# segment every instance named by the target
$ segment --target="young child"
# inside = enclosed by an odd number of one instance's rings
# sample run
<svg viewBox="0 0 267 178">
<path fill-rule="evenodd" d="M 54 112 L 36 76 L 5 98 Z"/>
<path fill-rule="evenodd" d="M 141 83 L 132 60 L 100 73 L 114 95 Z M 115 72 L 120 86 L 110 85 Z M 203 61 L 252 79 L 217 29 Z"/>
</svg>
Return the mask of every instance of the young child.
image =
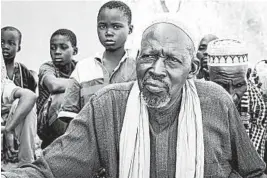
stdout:
<svg viewBox="0 0 267 178">
<path fill-rule="evenodd" d="M 16 55 L 21 49 L 21 45 L 22 35 L 20 31 L 16 28 L 14 27 L 8 26 L 1 29 L 1 43 L 2 53 L 5 63 L 7 71 L 8 78 L 11 80 L 18 86 L 29 89 L 34 92 L 35 92 L 37 84 L 31 72 L 27 68 L 26 66 L 21 63 L 17 62 L 15 62 Z"/>
<path fill-rule="evenodd" d="M 39 84 L 38 82 L 39 95 L 37 101 L 37 106 L 38 122 L 44 118 L 45 111 L 47 111 L 47 104 L 49 100 L 51 100 L 51 104 L 49 108 L 48 117 L 49 125 L 52 129 L 54 125 L 52 125 L 57 117 L 57 111 L 62 102 L 63 94 L 68 85 L 70 76 L 74 69 L 75 69 L 76 63 L 73 59 L 73 55 L 76 55 L 78 51 L 76 35 L 71 31 L 67 29 L 59 29 L 52 34 L 50 41 L 50 54 L 53 61 L 46 62 L 42 64 L 39 70 Z M 38 134 L 43 141 L 42 148 L 43 148 L 51 142 L 51 138 L 42 138 L 38 131 Z M 51 134 L 54 130 L 49 131 Z M 38 124 L 38 130 L 40 125 Z"/>
<path fill-rule="evenodd" d="M 118 1 L 109 1 L 100 8 L 97 18 L 97 30 L 99 39 L 101 43 L 105 48 L 104 53 L 79 61 L 74 71 L 71 76 L 72 82 L 66 90 L 63 103 L 58 118 L 67 122 L 77 115 L 82 108 L 88 101 L 91 95 L 95 93 L 98 90 L 109 84 L 114 83 L 127 82 L 136 79 L 135 59 L 129 56 L 127 51 L 125 49 L 125 44 L 128 35 L 132 33 L 133 27 L 131 24 L 132 16 L 130 8 L 125 3 Z"/>
<path fill-rule="evenodd" d="M 4 62 L 2 59 L 1 64 L 1 133 L 5 135 L 2 143 L 3 147 L 1 150 L 2 160 L 6 163 L 10 162 L 12 163 L 19 162 L 18 167 L 26 163 L 30 163 L 34 160 L 35 148 L 35 144 L 34 139 L 36 135 L 36 119 L 31 119 L 36 116 L 34 108 L 33 110 L 36 99 L 36 95 L 31 91 L 20 87 L 15 85 L 12 81 L 8 79 Z M 14 136 L 20 142 L 18 151 L 14 149 Z"/>
</svg>

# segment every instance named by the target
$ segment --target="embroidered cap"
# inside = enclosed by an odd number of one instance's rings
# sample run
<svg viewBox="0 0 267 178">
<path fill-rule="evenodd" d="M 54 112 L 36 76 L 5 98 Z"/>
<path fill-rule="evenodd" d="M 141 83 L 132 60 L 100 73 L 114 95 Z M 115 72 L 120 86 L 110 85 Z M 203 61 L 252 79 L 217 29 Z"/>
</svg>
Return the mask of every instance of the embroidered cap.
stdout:
<svg viewBox="0 0 267 178">
<path fill-rule="evenodd" d="M 217 40 L 211 41 L 208 46 L 208 51 L 207 49 L 208 57 L 208 65 L 211 66 L 233 66 L 248 65 L 248 52 L 247 52 L 245 44 L 237 40 L 229 39 L 219 39 Z"/>
</svg>

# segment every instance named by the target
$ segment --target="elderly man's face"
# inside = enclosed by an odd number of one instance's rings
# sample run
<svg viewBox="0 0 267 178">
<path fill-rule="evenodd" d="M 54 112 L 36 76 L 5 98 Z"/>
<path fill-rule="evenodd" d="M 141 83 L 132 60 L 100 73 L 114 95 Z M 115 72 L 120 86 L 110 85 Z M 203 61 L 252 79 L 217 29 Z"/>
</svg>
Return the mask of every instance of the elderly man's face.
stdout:
<svg viewBox="0 0 267 178">
<path fill-rule="evenodd" d="M 191 69 L 191 65 L 193 54 L 193 44 L 190 39 L 182 30 L 175 26 L 171 24 L 165 23 L 161 23 L 153 25 L 146 30 L 143 35 L 140 54 L 137 60 L 137 75 L 139 87 L 141 91 L 142 96 L 148 107 L 153 108 L 167 108 L 174 103 L 181 94 L 181 90 L 185 82 L 189 75 Z"/>
<path fill-rule="evenodd" d="M 247 67 L 245 66 L 230 66 L 232 67 L 226 66 L 213 66 L 211 67 L 210 68 L 210 80 L 222 86 L 232 97 L 234 101 L 235 105 L 238 105 L 240 101 L 242 96 L 243 96 L 247 89 L 247 84 L 246 75 Z"/>
</svg>

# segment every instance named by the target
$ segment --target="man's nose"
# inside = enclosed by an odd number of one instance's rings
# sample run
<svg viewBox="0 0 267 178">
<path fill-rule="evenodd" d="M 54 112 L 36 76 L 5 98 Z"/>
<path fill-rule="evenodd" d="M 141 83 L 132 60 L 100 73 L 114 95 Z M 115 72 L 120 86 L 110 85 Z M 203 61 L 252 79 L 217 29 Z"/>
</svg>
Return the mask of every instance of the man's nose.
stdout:
<svg viewBox="0 0 267 178">
<path fill-rule="evenodd" d="M 229 87 L 228 85 L 228 91 L 231 96 L 233 96 L 235 94 L 235 90 L 234 87 L 230 85 Z"/>
<path fill-rule="evenodd" d="M 166 77 L 166 70 L 164 60 L 164 58 L 159 57 L 159 59 L 157 59 L 153 65 L 152 71 L 151 71 L 154 75 L 164 78 L 162 77 Z"/>
<path fill-rule="evenodd" d="M 113 36 L 113 32 L 111 28 L 107 28 L 106 33 L 105 31 L 105 36 Z"/>
<path fill-rule="evenodd" d="M 56 48 L 55 54 L 57 55 L 61 54 L 61 49 L 60 48 Z"/>
</svg>

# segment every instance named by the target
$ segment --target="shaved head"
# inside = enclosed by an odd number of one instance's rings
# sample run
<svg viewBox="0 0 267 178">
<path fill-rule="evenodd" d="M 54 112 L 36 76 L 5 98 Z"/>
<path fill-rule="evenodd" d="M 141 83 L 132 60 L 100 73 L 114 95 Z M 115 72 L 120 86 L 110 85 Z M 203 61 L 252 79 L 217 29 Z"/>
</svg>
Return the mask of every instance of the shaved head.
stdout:
<svg viewBox="0 0 267 178">
<path fill-rule="evenodd" d="M 194 44 L 192 40 L 189 36 L 183 29 L 172 23 L 160 22 L 149 26 L 144 32 L 142 36 L 141 48 L 136 67 L 138 84 L 141 91 L 141 95 L 146 104 L 150 108 L 154 108 L 166 110 L 175 103 L 179 101 L 179 95 L 181 97 L 182 89 L 187 79 L 193 78 L 195 76 L 198 69 L 198 63 L 194 59 Z"/>
<path fill-rule="evenodd" d="M 151 45 L 151 41 L 156 41 L 160 43 L 161 45 L 164 44 L 165 46 L 172 43 L 177 43 L 177 46 L 174 47 L 186 50 L 192 59 L 194 56 L 195 49 L 194 48 L 194 44 L 192 40 L 186 32 L 179 27 L 174 24 L 165 22 L 160 22 L 162 23 L 157 23 L 150 26 L 145 30 L 142 36 L 141 47 L 141 49 L 145 45 Z"/>
</svg>

